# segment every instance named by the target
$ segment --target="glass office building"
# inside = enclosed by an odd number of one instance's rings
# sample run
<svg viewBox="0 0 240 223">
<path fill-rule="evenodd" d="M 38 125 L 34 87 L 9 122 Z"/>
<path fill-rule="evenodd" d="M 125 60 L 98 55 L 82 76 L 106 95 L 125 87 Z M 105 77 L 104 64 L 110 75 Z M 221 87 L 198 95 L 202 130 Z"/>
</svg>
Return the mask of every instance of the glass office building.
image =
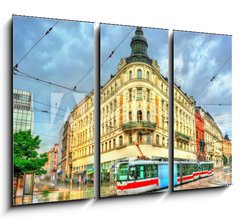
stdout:
<svg viewBox="0 0 240 223">
<path fill-rule="evenodd" d="M 13 89 L 13 130 L 14 132 L 18 132 L 19 130 L 23 130 L 23 131 L 31 129 L 31 132 L 33 132 L 33 117 L 34 119 L 33 112 L 33 97 L 32 92 L 27 91 L 18 89 Z"/>
</svg>

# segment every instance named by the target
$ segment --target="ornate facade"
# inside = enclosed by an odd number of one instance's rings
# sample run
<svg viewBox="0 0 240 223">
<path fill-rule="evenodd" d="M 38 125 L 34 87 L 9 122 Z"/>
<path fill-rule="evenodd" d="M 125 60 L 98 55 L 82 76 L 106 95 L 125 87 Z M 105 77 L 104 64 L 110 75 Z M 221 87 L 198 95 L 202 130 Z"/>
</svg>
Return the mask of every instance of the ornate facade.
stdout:
<svg viewBox="0 0 240 223">
<path fill-rule="evenodd" d="M 187 94 L 182 91 L 180 87 L 174 85 L 174 159 L 177 160 L 196 160 L 196 150 L 195 119 L 194 114 L 195 110 L 195 102 L 193 98 L 188 96 L 187 95 Z"/>
<path fill-rule="evenodd" d="M 72 163 L 72 176 L 73 181 L 77 182 L 81 182 L 88 178 L 93 178 L 94 158 L 93 153 L 94 155 L 94 142 L 93 138 L 94 134 L 94 122 L 93 124 L 94 116 L 93 95 L 92 91 L 85 99 L 75 106 L 71 114 L 71 118 L 69 122 L 69 127 L 68 131 L 71 135 L 71 143 L 70 141 L 71 150 L 68 151 L 72 156 L 72 160 L 67 161 Z"/>
<path fill-rule="evenodd" d="M 197 160 L 200 161 L 206 161 L 206 150 L 204 134 L 204 120 L 203 116 L 204 112 L 201 108 L 202 107 L 196 107 L 195 110 L 195 115 L 196 133 L 196 144 Z"/>
<path fill-rule="evenodd" d="M 101 88 L 101 172 L 108 171 L 119 160 L 129 157 L 135 157 L 141 155 L 138 150 L 135 143 L 140 141 L 140 147 L 144 155 L 152 159 L 168 159 L 168 80 L 160 72 L 160 68 L 156 60 L 150 59 L 147 53 L 148 43 L 144 36 L 141 28 L 137 28 L 131 43 L 132 52 L 130 56 L 121 60 L 118 66 L 117 73 Z"/>
<path fill-rule="evenodd" d="M 227 133 L 222 140 L 223 157 L 224 165 L 231 165 L 232 159 L 232 145 L 231 141 L 228 136 Z"/>
<path fill-rule="evenodd" d="M 214 162 L 214 166 L 216 167 L 220 167 L 223 165 L 222 160 L 223 156 L 222 149 L 222 133 L 221 131 L 215 122 L 213 118 L 208 112 L 204 112 L 204 127 L 205 129 L 204 134 L 206 150 L 206 160 Z"/>
</svg>

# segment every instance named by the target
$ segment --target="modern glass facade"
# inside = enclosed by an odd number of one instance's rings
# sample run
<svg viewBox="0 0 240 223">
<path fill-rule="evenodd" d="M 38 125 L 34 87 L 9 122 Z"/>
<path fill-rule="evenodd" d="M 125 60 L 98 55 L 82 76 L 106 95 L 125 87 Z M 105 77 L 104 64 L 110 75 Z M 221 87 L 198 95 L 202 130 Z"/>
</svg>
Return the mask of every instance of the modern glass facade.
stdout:
<svg viewBox="0 0 240 223">
<path fill-rule="evenodd" d="M 34 119 L 33 112 L 33 97 L 32 92 L 26 91 L 25 90 L 13 89 L 13 130 L 14 132 L 18 132 L 19 130 L 23 130 L 23 131 L 31 129 L 31 132 L 33 132 L 33 117 Z"/>
</svg>

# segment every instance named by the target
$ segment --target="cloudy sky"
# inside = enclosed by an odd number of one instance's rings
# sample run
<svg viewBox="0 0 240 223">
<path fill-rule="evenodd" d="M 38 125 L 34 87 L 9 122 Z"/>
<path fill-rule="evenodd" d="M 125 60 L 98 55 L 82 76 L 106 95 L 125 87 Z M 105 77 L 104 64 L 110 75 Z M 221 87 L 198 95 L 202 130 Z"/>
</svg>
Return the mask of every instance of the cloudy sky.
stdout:
<svg viewBox="0 0 240 223">
<path fill-rule="evenodd" d="M 58 142 L 59 132 L 62 125 L 75 105 L 93 89 L 93 71 L 94 47 L 94 31 L 93 23 L 59 20 L 50 33 L 44 37 L 34 49 L 19 63 L 18 68 L 20 71 L 43 80 L 62 85 L 69 88 L 73 88 L 77 85 L 77 89 L 78 93 L 17 75 L 13 75 L 13 87 L 16 88 L 30 91 L 33 93 L 34 107 L 34 134 L 40 135 L 42 140 L 41 147 L 41 151 L 48 151 L 54 144 Z M 52 19 L 48 19 L 14 16 L 13 21 L 13 65 L 15 65 L 38 40 L 45 34 L 47 30 L 55 24 L 56 20 Z M 46 106 L 39 103 L 43 103 L 51 106 Z M 84 78 L 78 85 L 76 84 L 83 78 Z M 43 110 L 48 112 L 40 112 Z"/>
<path fill-rule="evenodd" d="M 117 67 L 119 63 L 121 58 L 128 57 L 131 53 L 131 49 L 130 44 L 132 38 L 135 34 L 136 27 L 127 26 L 115 25 L 102 24 L 100 28 L 100 35 L 101 39 L 100 43 L 101 47 L 100 53 L 101 59 L 101 64 L 105 63 L 101 68 L 101 84 L 104 85 L 110 78 L 111 74 L 115 75 L 117 71 Z M 168 30 L 160 29 L 147 28 L 143 28 L 144 35 L 147 40 L 148 44 L 148 54 L 150 58 L 157 60 L 160 66 L 160 70 L 162 74 L 166 77 L 168 76 Z M 106 61 L 106 60 L 114 49 L 116 50 L 111 58 Z"/>
<path fill-rule="evenodd" d="M 224 136 L 227 132 L 231 139 L 232 113 L 232 65 L 231 51 L 232 43 L 231 36 L 188 32 L 175 31 L 174 34 L 174 82 L 178 85 L 180 85 L 182 90 L 189 95 L 194 97 L 196 104 L 202 106 L 206 111 L 210 113 L 220 128 Z M 215 75 L 215 79 L 211 80 Z M 223 104 L 226 106 L 220 105 L 218 104 Z"/>
</svg>

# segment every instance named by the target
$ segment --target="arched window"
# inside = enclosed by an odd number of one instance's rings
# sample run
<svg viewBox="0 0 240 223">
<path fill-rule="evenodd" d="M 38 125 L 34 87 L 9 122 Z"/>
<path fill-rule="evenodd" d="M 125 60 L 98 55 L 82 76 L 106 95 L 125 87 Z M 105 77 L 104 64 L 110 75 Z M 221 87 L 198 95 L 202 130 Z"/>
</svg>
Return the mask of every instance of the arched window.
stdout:
<svg viewBox="0 0 240 223">
<path fill-rule="evenodd" d="M 159 135 L 157 133 L 156 138 L 156 145 L 159 145 Z"/>
<path fill-rule="evenodd" d="M 123 136 L 119 136 L 119 146 L 123 146 Z"/>
<path fill-rule="evenodd" d="M 163 136 L 162 141 L 163 147 L 165 147 L 165 138 Z"/>
<path fill-rule="evenodd" d="M 143 111 L 139 110 L 137 112 L 137 120 L 138 122 L 142 121 L 142 112 Z"/>
<path fill-rule="evenodd" d="M 132 133 L 129 133 L 129 144 L 133 144 L 133 142 Z"/>
<path fill-rule="evenodd" d="M 131 123 L 132 119 L 132 113 L 133 112 L 129 111 L 129 120 Z"/>
<path fill-rule="evenodd" d="M 116 146 L 116 139 L 113 139 L 113 148 L 117 147 Z"/>
<path fill-rule="evenodd" d="M 111 150 L 111 139 L 109 142 L 109 150 Z"/>
<path fill-rule="evenodd" d="M 146 79 L 149 80 L 149 71 L 147 71 L 146 75 Z"/>
<path fill-rule="evenodd" d="M 131 81 L 132 77 L 132 71 L 130 71 L 129 74 L 129 78 Z"/>
<path fill-rule="evenodd" d="M 137 75 L 138 79 L 142 79 L 142 71 L 139 69 L 138 68 Z"/>
<path fill-rule="evenodd" d="M 107 151 L 107 142 L 105 142 L 105 151 Z"/>
<path fill-rule="evenodd" d="M 150 111 L 147 111 L 147 121 L 150 121 Z"/>
</svg>

